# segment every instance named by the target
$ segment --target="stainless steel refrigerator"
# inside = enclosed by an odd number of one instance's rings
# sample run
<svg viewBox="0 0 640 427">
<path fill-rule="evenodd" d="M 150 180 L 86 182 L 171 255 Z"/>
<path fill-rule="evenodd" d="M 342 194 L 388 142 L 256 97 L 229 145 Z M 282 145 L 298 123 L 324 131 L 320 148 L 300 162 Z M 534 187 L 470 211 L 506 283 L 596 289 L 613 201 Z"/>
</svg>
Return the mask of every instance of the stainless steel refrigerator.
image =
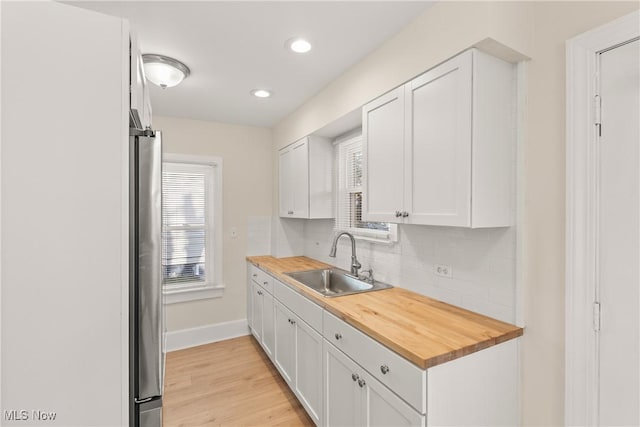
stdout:
<svg viewBox="0 0 640 427">
<path fill-rule="evenodd" d="M 130 427 L 160 427 L 162 423 L 162 399 L 164 379 L 164 307 L 162 297 L 161 239 L 162 171 L 162 147 L 160 131 L 144 130 L 134 128 L 130 130 L 130 290 Z"/>
</svg>

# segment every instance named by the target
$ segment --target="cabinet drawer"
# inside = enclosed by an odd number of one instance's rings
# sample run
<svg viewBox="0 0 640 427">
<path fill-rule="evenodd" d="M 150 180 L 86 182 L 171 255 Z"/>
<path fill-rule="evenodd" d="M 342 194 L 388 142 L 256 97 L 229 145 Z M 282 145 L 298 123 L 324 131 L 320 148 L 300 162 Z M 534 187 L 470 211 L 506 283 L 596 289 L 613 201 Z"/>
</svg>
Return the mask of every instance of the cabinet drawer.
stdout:
<svg viewBox="0 0 640 427">
<path fill-rule="evenodd" d="M 326 340 L 333 344 L 349 356 L 368 371 L 373 376 L 393 391 L 422 414 L 426 414 L 426 372 L 378 342 L 364 334 L 328 312 L 324 311 L 324 323 L 323 334 Z"/>
<path fill-rule="evenodd" d="M 277 280 L 273 279 L 274 292 L 274 296 L 278 299 L 293 312 L 318 332 L 322 332 L 322 317 L 323 309 L 308 299 Z"/>
<path fill-rule="evenodd" d="M 251 265 L 250 272 L 250 278 L 255 282 L 261 286 L 267 291 L 273 295 L 273 283 L 274 279 L 268 274 L 254 265 Z"/>
</svg>

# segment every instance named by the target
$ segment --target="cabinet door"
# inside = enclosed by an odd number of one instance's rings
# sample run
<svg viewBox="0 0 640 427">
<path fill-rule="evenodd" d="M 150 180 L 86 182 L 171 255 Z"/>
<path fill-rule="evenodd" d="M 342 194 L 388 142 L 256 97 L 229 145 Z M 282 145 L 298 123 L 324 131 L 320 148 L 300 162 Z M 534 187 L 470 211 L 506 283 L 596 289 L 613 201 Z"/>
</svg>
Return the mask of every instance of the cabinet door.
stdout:
<svg viewBox="0 0 640 427">
<path fill-rule="evenodd" d="M 295 316 L 285 307 L 276 300 L 274 305 L 275 325 L 275 363 L 285 380 L 293 387 L 295 383 L 295 326 L 292 322 Z"/>
<path fill-rule="evenodd" d="M 362 218 L 367 221 L 402 222 L 402 218 L 395 215 L 395 211 L 403 211 L 404 165 L 404 88 L 400 87 L 371 102 L 363 107 L 363 207 Z"/>
<path fill-rule="evenodd" d="M 360 375 L 365 382 L 363 386 L 363 392 L 365 395 L 365 403 L 366 423 L 362 425 L 371 426 L 392 426 L 396 427 L 407 426 L 425 426 L 426 417 L 420 414 L 412 408 L 394 393 L 370 375 L 364 373 Z"/>
<path fill-rule="evenodd" d="M 296 360 L 295 391 L 306 410 L 317 425 L 321 425 L 321 417 L 323 405 L 322 392 L 322 348 L 323 340 L 322 336 L 303 321 L 296 317 L 295 321 L 296 337 Z"/>
<path fill-rule="evenodd" d="M 274 305 L 274 297 L 269 293 L 264 290 L 262 301 L 263 301 L 262 324 L 262 339 L 263 347 L 270 359 L 273 359 L 275 342 Z"/>
<path fill-rule="evenodd" d="M 405 209 L 410 214 L 404 221 L 408 223 L 451 226 L 470 226 L 471 192 L 471 150 L 472 78 L 472 52 L 469 51 L 431 70 L 407 84 L 406 103 L 405 158 Z"/>
<path fill-rule="evenodd" d="M 293 162 L 293 157 L 292 148 L 288 147 L 279 151 L 279 209 L 281 217 L 290 217 L 294 214 L 293 207 L 293 183 L 294 179 Z"/>
<path fill-rule="evenodd" d="M 263 328 L 263 292 L 258 284 L 252 282 L 251 286 L 252 296 L 252 332 L 255 337 L 259 342 L 262 340 Z"/>
<path fill-rule="evenodd" d="M 290 178 L 291 184 L 293 217 L 300 218 L 309 218 L 309 159 L 308 155 L 309 149 L 308 138 L 303 138 L 302 140 L 294 144 L 291 151 L 291 163 L 292 174 Z"/>
<path fill-rule="evenodd" d="M 326 427 L 351 426 L 361 425 L 364 419 L 363 406 L 364 402 L 363 397 L 364 395 L 357 384 L 361 368 L 339 350 L 324 339 L 323 356 L 325 391 L 324 419 Z"/>
</svg>

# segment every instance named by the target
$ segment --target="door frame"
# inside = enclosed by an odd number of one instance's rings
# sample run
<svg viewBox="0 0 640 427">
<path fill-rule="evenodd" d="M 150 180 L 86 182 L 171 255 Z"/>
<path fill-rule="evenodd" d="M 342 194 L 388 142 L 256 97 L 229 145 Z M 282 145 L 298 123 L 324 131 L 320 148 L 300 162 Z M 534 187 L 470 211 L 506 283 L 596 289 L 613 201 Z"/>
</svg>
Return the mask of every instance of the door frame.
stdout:
<svg viewBox="0 0 640 427">
<path fill-rule="evenodd" d="M 595 120 L 594 97 L 596 93 L 598 68 L 597 55 L 601 52 L 640 37 L 640 11 L 636 11 L 568 40 L 566 46 L 566 258 L 565 319 L 565 425 L 598 425 L 598 338 L 593 328 L 596 288 L 597 254 L 597 174 L 598 156 Z"/>
</svg>

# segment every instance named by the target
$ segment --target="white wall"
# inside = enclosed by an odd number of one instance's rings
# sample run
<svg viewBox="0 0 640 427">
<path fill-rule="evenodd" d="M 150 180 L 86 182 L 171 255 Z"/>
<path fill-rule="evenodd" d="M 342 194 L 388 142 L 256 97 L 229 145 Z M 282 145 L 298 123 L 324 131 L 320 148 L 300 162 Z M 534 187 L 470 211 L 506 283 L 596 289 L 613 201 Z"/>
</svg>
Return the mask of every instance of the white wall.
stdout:
<svg viewBox="0 0 640 427">
<path fill-rule="evenodd" d="M 128 416 L 128 215 L 128 25 L 123 20 L 52 2 L 2 2 L 2 232 L 1 236 L 2 256 L 2 398 L 0 416 L 4 418 L 5 411 L 26 410 L 22 421 L 3 420 L 3 425 L 111 426 L 125 424 Z M 55 421 L 38 421 L 35 411 L 55 412 Z"/>
<path fill-rule="evenodd" d="M 521 351 L 522 377 L 521 414 L 523 423 L 529 425 L 562 425 L 564 417 L 564 277 L 565 71 L 565 40 L 639 8 L 638 2 L 441 2 L 433 6 L 402 31 L 330 84 L 275 127 L 273 162 L 277 165 L 276 149 L 319 129 L 401 83 L 472 45 L 496 46 L 490 39 L 500 42 L 497 50 L 512 56 L 514 51 L 531 58 L 528 67 L 524 116 L 522 188 L 522 271 L 525 332 Z M 292 236 L 294 249 L 304 244 L 304 251 L 324 259 L 321 237 L 328 231 L 329 224 L 304 225 L 302 232 Z M 380 260 L 381 272 L 387 268 L 389 277 L 404 279 L 403 272 L 392 271 L 392 259 L 412 250 L 403 243 L 397 254 L 366 255 Z M 432 255 L 419 255 L 425 269 L 415 273 L 415 279 L 428 270 L 429 256 L 444 256 L 448 249 L 435 247 Z M 465 236 L 452 236 L 444 238 L 445 242 L 460 246 Z M 423 234 L 424 241 L 434 237 L 434 232 L 427 229 L 414 232 Z M 274 249 L 288 246 L 275 240 Z M 430 278 L 424 286 L 434 288 Z M 486 238 L 500 240 L 498 234 Z M 316 248 L 314 239 L 321 242 Z M 274 207 L 278 203 L 274 194 Z"/>
<path fill-rule="evenodd" d="M 163 150 L 168 153 L 195 154 L 223 157 L 223 281 L 226 286 L 224 297 L 167 305 L 167 330 L 172 331 L 201 327 L 246 318 L 246 267 L 245 256 L 250 253 L 264 254 L 269 252 L 270 228 L 272 205 L 272 164 L 267 161 L 272 151 L 271 129 L 168 117 L 154 116 L 153 127 L 163 132 Z M 232 228 L 237 229 L 238 237 L 232 239 L 230 232 Z"/>
</svg>

